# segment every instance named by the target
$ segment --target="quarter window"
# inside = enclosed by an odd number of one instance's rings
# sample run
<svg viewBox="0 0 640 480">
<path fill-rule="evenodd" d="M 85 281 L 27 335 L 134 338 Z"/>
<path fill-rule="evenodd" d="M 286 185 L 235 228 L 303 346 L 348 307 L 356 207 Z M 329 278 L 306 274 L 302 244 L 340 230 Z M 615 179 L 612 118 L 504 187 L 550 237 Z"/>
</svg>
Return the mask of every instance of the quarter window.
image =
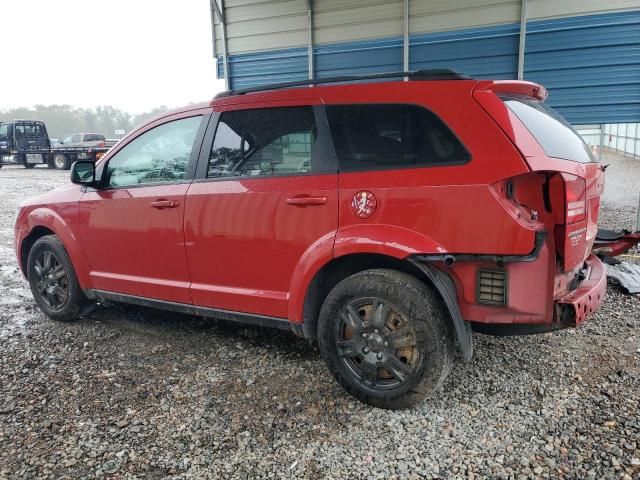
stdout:
<svg viewBox="0 0 640 480">
<path fill-rule="evenodd" d="M 112 187 L 118 187 L 178 181 L 184 180 L 196 135 L 202 118 L 198 116 L 173 121 L 154 128 L 144 133 L 129 143 L 111 158 L 107 164 L 106 185 Z"/>
<path fill-rule="evenodd" d="M 268 176 L 288 174 L 304 174 L 312 171 L 312 159 L 317 136 L 317 131 L 313 107 L 283 107 L 279 108 L 234 111 L 222 113 L 217 128 L 215 138 L 210 154 L 207 174 L 208 178 L 215 178 L 237 176 Z"/>
<path fill-rule="evenodd" d="M 470 158 L 469 153 L 449 128 L 432 112 L 416 105 L 400 104 L 329 105 L 326 109 L 331 133 L 342 172 L 348 171 L 419 167 L 432 165 L 466 163 Z"/>
</svg>

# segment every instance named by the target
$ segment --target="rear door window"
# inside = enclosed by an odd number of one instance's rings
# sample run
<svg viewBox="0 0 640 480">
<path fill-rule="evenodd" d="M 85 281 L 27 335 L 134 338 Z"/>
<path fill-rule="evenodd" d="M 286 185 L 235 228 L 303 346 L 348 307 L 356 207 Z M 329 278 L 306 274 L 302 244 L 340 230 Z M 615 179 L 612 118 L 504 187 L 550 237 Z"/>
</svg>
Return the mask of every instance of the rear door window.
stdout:
<svg viewBox="0 0 640 480">
<path fill-rule="evenodd" d="M 225 112 L 221 114 L 210 155 L 207 174 L 207 178 L 215 178 L 237 176 L 256 176 L 301 175 L 319 170 L 314 166 L 313 157 L 318 133 L 313 106 L 242 110 Z"/>
<path fill-rule="evenodd" d="M 350 171 L 420 167 L 466 163 L 470 158 L 470 154 L 449 127 L 434 113 L 420 106 L 405 104 L 357 104 L 353 105 L 334 105 L 326 107 L 329 124 L 341 171 Z"/>
<path fill-rule="evenodd" d="M 588 163 L 596 161 L 586 143 L 569 123 L 555 110 L 543 102 L 526 97 L 514 96 L 501 97 L 510 110 L 517 116 L 534 137 L 549 157 L 575 161 L 583 163 Z"/>
</svg>

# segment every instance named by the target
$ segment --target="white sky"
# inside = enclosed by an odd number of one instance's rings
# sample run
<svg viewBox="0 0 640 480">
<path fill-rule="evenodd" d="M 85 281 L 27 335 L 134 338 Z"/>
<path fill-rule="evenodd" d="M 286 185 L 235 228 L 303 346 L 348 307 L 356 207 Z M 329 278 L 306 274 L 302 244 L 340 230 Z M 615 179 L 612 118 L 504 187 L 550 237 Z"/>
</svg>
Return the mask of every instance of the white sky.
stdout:
<svg viewBox="0 0 640 480">
<path fill-rule="evenodd" d="M 215 62 L 212 51 L 209 0 L 0 0 L 2 23 L 0 30 L 3 41 L 0 83 L 0 109 L 39 104 L 68 104 L 78 107 L 94 107 L 98 105 L 110 105 L 132 113 L 139 113 L 161 105 L 172 107 L 209 99 L 224 88 L 223 81 L 215 79 Z"/>
</svg>

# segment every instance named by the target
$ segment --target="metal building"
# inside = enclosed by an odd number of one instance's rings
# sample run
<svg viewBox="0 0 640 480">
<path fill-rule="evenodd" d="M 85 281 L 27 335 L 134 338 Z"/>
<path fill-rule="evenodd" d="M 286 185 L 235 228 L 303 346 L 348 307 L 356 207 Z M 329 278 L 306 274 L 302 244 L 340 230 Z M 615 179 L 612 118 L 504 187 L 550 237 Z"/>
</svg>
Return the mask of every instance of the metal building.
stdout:
<svg viewBox="0 0 640 480">
<path fill-rule="evenodd" d="M 640 122 L 640 0 L 262 0 L 211 0 L 212 18 L 214 22 L 214 48 L 218 61 L 218 77 L 224 77 L 229 88 L 239 88 L 267 83 L 352 74 L 448 67 L 478 78 L 522 78 L 544 84 L 550 92 L 549 102 L 574 124 Z"/>
</svg>

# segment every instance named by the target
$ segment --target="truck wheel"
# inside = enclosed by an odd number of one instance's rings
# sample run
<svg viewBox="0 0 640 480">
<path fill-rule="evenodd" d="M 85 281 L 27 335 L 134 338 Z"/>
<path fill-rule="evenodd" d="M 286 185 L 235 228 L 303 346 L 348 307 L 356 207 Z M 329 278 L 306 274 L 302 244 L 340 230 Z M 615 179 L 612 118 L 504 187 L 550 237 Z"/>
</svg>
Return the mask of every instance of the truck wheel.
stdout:
<svg viewBox="0 0 640 480">
<path fill-rule="evenodd" d="M 355 274 L 340 282 L 328 295 L 321 309 L 318 328 L 319 347 L 330 371 L 341 386 L 353 396 L 376 407 L 392 409 L 409 407 L 440 388 L 452 368 L 455 349 L 452 328 L 439 300 L 429 287 L 414 277 L 399 271 L 383 269 L 372 269 Z"/>
<path fill-rule="evenodd" d="M 63 245 L 55 234 L 39 238 L 34 244 L 29 253 L 27 263 L 27 272 L 29 284 L 36 303 L 45 314 L 54 320 L 65 321 L 70 321 L 77 318 L 86 311 L 91 302 L 86 298 L 80 287 L 70 259 Z"/>
<path fill-rule="evenodd" d="M 71 167 L 70 166 L 68 158 L 63 154 L 59 153 L 54 155 L 53 162 L 55 169 L 62 170 L 67 170 Z"/>
</svg>

